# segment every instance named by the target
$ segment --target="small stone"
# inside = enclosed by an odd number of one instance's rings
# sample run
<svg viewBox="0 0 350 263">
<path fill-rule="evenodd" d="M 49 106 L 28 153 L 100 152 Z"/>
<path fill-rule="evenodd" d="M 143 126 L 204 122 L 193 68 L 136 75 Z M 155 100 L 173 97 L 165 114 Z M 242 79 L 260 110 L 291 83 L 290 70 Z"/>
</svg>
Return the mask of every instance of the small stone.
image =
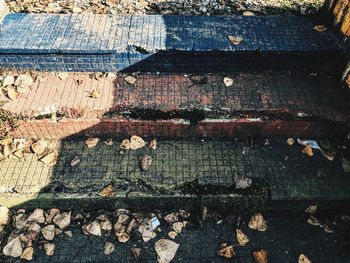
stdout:
<svg viewBox="0 0 350 263">
<path fill-rule="evenodd" d="M 59 71 L 58 76 L 61 80 L 64 80 L 68 78 L 69 77 L 69 73 L 65 72 L 60 72 Z"/>
<path fill-rule="evenodd" d="M 54 253 L 55 249 L 55 245 L 52 243 L 46 243 L 43 245 L 46 255 L 48 256 L 52 256 Z"/>
<path fill-rule="evenodd" d="M 49 241 L 53 240 L 55 236 L 55 226 L 53 225 L 47 225 L 47 226 L 41 229 L 41 232 L 44 238 Z"/>
<path fill-rule="evenodd" d="M 237 174 L 234 175 L 234 180 L 236 189 L 245 189 L 251 186 L 252 182 L 252 179 L 244 176 L 240 176 Z"/>
<path fill-rule="evenodd" d="M 55 208 L 51 208 L 53 209 L 49 209 L 46 213 L 45 211 L 45 215 L 46 223 L 51 224 L 53 219 L 56 215 L 60 213 L 59 209 Z"/>
<path fill-rule="evenodd" d="M 109 255 L 115 250 L 115 246 L 112 242 L 106 241 L 106 242 L 104 246 L 104 253 L 105 255 Z"/>
<path fill-rule="evenodd" d="M 168 263 L 172 261 L 175 256 L 177 251 L 180 245 L 171 240 L 167 239 L 159 239 L 155 244 L 155 250 L 157 254 L 157 257 L 158 263 Z"/>
<path fill-rule="evenodd" d="M 35 209 L 32 213 L 28 218 L 27 221 L 30 222 L 35 222 L 39 224 L 41 224 L 45 222 L 44 210 L 42 209 Z"/>
<path fill-rule="evenodd" d="M 132 76 L 127 76 L 123 79 L 129 84 L 134 85 L 136 81 L 136 78 Z"/>
<path fill-rule="evenodd" d="M 13 85 L 15 80 L 14 76 L 8 75 L 8 77 L 7 75 L 3 81 L 2 86 L 4 87 L 8 86 Z"/>
<path fill-rule="evenodd" d="M 260 213 L 255 213 L 251 218 L 248 224 L 249 228 L 260 231 L 266 231 L 267 229 L 267 225 L 265 220 L 262 214 Z"/>
<path fill-rule="evenodd" d="M 64 212 L 59 214 L 54 217 L 53 222 L 62 230 L 66 228 L 70 225 L 71 219 L 71 212 Z"/>
<path fill-rule="evenodd" d="M 128 139 L 124 139 L 121 144 L 120 147 L 121 149 L 128 150 L 130 149 L 130 140 Z"/>
<path fill-rule="evenodd" d="M 147 146 L 151 149 L 156 150 L 157 144 L 157 140 L 156 139 L 152 139 L 149 143 L 149 146 Z"/>
<path fill-rule="evenodd" d="M 233 85 L 233 79 L 226 77 L 223 79 L 223 81 L 226 87 L 229 87 Z"/>
<path fill-rule="evenodd" d="M 58 155 L 57 152 L 54 151 L 45 155 L 41 158 L 39 160 L 45 164 L 51 167 L 52 167 L 53 165 L 54 167 L 57 162 Z"/>
<path fill-rule="evenodd" d="M 27 220 L 27 218 L 25 214 L 23 213 L 21 213 L 17 215 L 14 218 L 14 225 L 16 229 L 21 229 L 26 226 Z"/>
<path fill-rule="evenodd" d="M 99 138 L 90 138 L 86 140 L 85 143 L 86 144 L 88 148 L 92 148 L 96 146 L 99 141 Z"/>
<path fill-rule="evenodd" d="M 145 171 L 149 170 L 150 167 L 153 161 L 153 158 L 150 156 L 145 154 L 145 155 L 140 156 L 139 158 L 139 162 L 142 170 Z"/>
<path fill-rule="evenodd" d="M 293 138 L 288 138 L 287 140 L 287 144 L 291 146 L 292 145 L 296 142 L 295 141 Z"/>
<path fill-rule="evenodd" d="M 243 16 L 255 16 L 255 13 L 254 13 L 250 11 L 244 11 L 243 14 Z"/>
<path fill-rule="evenodd" d="M 7 95 L 9 99 L 14 100 L 15 100 L 19 97 L 20 93 L 16 91 L 16 90 L 12 88 L 8 88 L 7 91 Z"/>
<path fill-rule="evenodd" d="M 6 245 L 3 249 L 3 254 L 7 256 L 10 256 L 16 258 L 21 256 L 23 252 L 23 250 L 21 242 L 19 237 L 16 237 L 6 244 Z"/>
<path fill-rule="evenodd" d="M 169 238 L 174 239 L 175 239 L 178 233 L 174 231 L 170 231 L 168 234 Z"/>
<path fill-rule="evenodd" d="M 80 160 L 78 156 L 76 156 L 71 160 L 70 165 L 73 167 L 80 163 Z"/>
<path fill-rule="evenodd" d="M 141 137 L 134 135 L 130 138 L 130 149 L 135 150 L 136 150 L 145 146 L 146 143 L 145 142 Z"/>
<path fill-rule="evenodd" d="M 22 74 L 18 76 L 14 84 L 17 88 L 22 89 L 29 89 L 29 87 L 33 85 L 33 79 L 30 75 Z"/>
<path fill-rule="evenodd" d="M 99 192 L 98 191 L 98 195 L 105 197 L 109 197 L 113 195 L 114 191 L 114 189 L 113 184 L 110 184 L 105 187 Z"/>
<path fill-rule="evenodd" d="M 22 255 L 19 257 L 22 259 L 29 261 L 33 259 L 34 251 L 33 247 L 26 247 L 23 251 Z"/>
<path fill-rule="evenodd" d="M 131 252 L 136 260 L 138 260 L 140 256 L 142 249 L 140 248 L 134 247 L 130 249 L 131 251 Z"/>
<path fill-rule="evenodd" d="M 233 245 L 229 245 L 226 243 L 221 243 L 219 247 L 217 253 L 218 256 L 230 259 L 231 258 L 232 258 L 237 255 L 233 249 Z"/>
<path fill-rule="evenodd" d="M 102 236 L 101 226 L 99 222 L 96 220 L 92 222 L 86 226 L 86 230 L 89 234 L 98 236 Z"/>
<path fill-rule="evenodd" d="M 36 142 L 31 145 L 31 148 L 34 153 L 38 155 L 40 155 L 44 153 L 48 145 L 48 142 L 45 140 L 40 140 Z"/>
<path fill-rule="evenodd" d="M 235 45 L 239 45 L 243 40 L 243 38 L 238 36 L 228 36 L 229 41 L 233 44 Z"/>
<path fill-rule="evenodd" d="M 181 233 L 183 226 L 184 226 L 182 222 L 178 222 L 174 223 L 172 227 L 173 227 L 173 230 L 177 233 Z"/>
</svg>

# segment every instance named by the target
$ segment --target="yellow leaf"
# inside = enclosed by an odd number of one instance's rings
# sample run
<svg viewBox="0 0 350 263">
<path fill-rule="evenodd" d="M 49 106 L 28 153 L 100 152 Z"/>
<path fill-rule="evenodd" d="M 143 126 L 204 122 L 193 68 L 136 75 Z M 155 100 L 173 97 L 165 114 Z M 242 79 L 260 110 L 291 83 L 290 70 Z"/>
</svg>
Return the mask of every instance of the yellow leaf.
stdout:
<svg viewBox="0 0 350 263">
<path fill-rule="evenodd" d="M 243 39 L 242 37 L 234 36 L 228 36 L 229 41 L 233 44 L 235 45 L 239 45 L 243 40 Z"/>
<path fill-rule="evenodd" d="M 101 190 L 101 191 L 97 194 L 104 197 L 109 197 L 113 195 L 114 189 L 112 184 L 110 184 L 108 185 Z"/>
<path fill-rule="evenodd" d="M 318 32 L 323 32 L 327 30 L 327 27 L 326 26 L 321 24 L 322 25 L 317 25 L 312 28 Z"/>
</svg>

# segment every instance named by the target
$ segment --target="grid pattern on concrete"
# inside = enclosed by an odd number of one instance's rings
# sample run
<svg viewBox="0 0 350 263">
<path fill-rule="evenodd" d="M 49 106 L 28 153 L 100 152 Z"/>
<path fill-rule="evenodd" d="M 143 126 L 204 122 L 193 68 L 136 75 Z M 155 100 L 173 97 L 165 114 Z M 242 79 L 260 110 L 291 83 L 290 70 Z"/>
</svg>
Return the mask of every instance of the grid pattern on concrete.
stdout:
<svg viewBox="0 0 350 263">
<path fill-rule="evenodd" d="M 337 158 L 332 162 L 328 160 L 317 150 L 312 158 L 301 153 L 302 147 L 297 145 L 288 146 L 284 140 L 275 139 L 267 146 L 258 143 L 249 148 L 245 142 L 211 141 L 200 142 L 184 141 L 160 141 L 155 151 L 145 148 L 134 151 L 120 151 L 117 143 L 112 146 L 108 146 L 102 143 L 91 149 L 87 148 L 82 141 L 72 140 L 63 140 L 58 161 L 54 167 L 49 169 L 39 162 L 35 156 L 30 155 L 24 160 L 19 161 L 11 158 L 0 163 L 1 179 L 1 185 L 8 187 L 14 187 L 21 194 L 33 193 L 46 185 L 63 187 L 66 193 L 96 193 L 106 185 L 112 182 L 123 191 L 134 189 L 148 193 L 158 192 L 175 193 L 180 192 L 191 193 L 188 187 L 188 183 L 196 188 L 207 184 L 216 187 L 226 187 L 232 184 L 234 175 L 250 177 L 257 182 L 264 180 L 268 182 L 272 200 L 348 200 L 350 196 L 350 178 L 342 170 Z M 142 171 L 139 164 L 139 156 L 147 154 L 153 157 L 152 165 L 148 171 Z M 77 155 L 81 161 L 77 166 L 71 167 L 70 162 Z M 320 171 L 323 176 L 319 178 Z"/>
</svg>

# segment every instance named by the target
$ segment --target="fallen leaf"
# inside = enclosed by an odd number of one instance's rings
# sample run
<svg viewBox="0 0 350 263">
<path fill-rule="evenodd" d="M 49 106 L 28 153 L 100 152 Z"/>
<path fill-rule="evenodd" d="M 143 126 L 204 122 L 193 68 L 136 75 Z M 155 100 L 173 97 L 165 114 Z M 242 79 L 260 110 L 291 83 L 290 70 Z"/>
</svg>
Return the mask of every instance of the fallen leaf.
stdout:
<svg viewBox="0 0 350 263">
<path fill-rule="evenodd" d="M 233 85 L 233 79 L 226 77 L 223 79 L 223 83 L 224 83 L 226 87 L 229 87 Z"/>
<path fill-rule="evenodd" d="M 113 145 L 113 141 L 110 137 L 110 139 L 108 139 L 102 142 L 106 145 L 109 146 Z"/>
<path fill-rule="evenodd" d="M 101 221 L 100 220 L 101 229 L 105 231 L 109 231 L 113 229 L 113 225 L 112 225 L 111 221 L 106 218 L 107 219 L 105 219 Z"/>
<path fill-rule="evenodd" d="M 33 247 L 26 247 L 23 251 L 22 256 L 21 254 L 20 259 L 24 259 L 29 261 L 33 259 L 34 250 Z"/>
<path fill-rule="evenodd" d="M 134 247 L 130 249 L 131 251 L 131 252 L 136 260 L 138 260 L 142 250 L 141 248 Z"/>
<path fill-rule="evenodd" d="M 3 249 L 3 254 L 7 256 L 16 257 L 14 258 L 19 257 L 22 255 L 23 251 L 22 245 L 20 240 L 19 236 L 7 243 Z"/>
<path fill-rule="evenodd" d="M 38 155 L 40 155 L 44 153 L 48 145 L 48 142 L 45 140 L 40 140 L 36 142 L 31 145 L 31 148 L 34 153 Z"/>
<path fill-rule="evenodd" d="M 256 262 L 259 263 L 267 263 L 268 261 L 268 252 L 266 250 L 262 249 L 258 250 L 260 251 L 255 251 L 253 252 L 253 256 Z"/>
<path fill-rule="evenodd" d="M 68 227 L 71 221 L 71 212 L 64 212 L 57 215 L 53 218 L 53 222 L 62 230 Z"/>
<path fill-rule="evenodd" d="M 249 228 L 260 231 L 266 231 L 267 227 L 266 221 L 261 213 L 255 213 L 251 218 L 248 224 Z"/>
<path fill-rule="evenodd" d="M 139 159 L 140 166 L 143 171 L 145 171 L 149 170 L 150 167 L 153 161 L 153 158 L 150 156 L 145 154 L 145 155 L 140 156 Z"/>
<path fill-rule="evenodd" d="M 14 84 L 15 79 L 14 76 L 9 75 L 5 77 L 2 84 L 3 87 L 9 86 Z"/>
<path fill-rule="evenodd" d="M 101 190 L 98 194 L 99 195 L 105 197 L 109 197 L 113 195 L 114 191 L 113 185 L 111 184 L 108 185 Z"/>
<path fill-rule="evenodd" d="M 136 78 L 132 76 L 127 76 L 123 79 L 129 84 L 134 85 L 136 81 Z"/>
<path fill-rule="evenodd" d="M 7 91 L 7 95 L 9 99 L 14 100 L 15 100 L 19 97 L 20 93 L 18 92 L 13 88 L 8 88 Z"/>
<path fill-rule="evenodd" d="M 236 229 L 236 237 L 239 245 L 241 246 L 245 246 L 250 240 L 247 235 L 240 230 L 241 229 Z"/>
<path fill-rule="evenodd" d="M 134 135 L 130 138 L 130 149 L 134 150 L 144 147 L 146 143 L 145 142 L 141 137 Z"/>
<path fill-rule="evenodd" d="M 229 41 L 233 44 L 235 45 L 239 45 L 243 40 L 243 39 L 242 37 L 234 36 L 228 36 Z"/>
<path fill-rule="evenodd" d="M 233 249 L 233 245 L 229 245 L 226 243 L 221 243 L 219 247 L 217 253 L 218 256 L 230 259 L 231 258 L 235 256 L 237 255 Z"/>
<path fill-rule="evenodd" d="M 315 217 L 311 215 L 310 216 L 307 221 L 309 224 L 316 226 L 320 226 L 320 224 L 319 220 Z"/>
<path fill-rule="evenodd" d="M 157 140 L 156 139 L 152 139 L 149 143 L 149 146 L 147 146 L 151 149 L 156 150 L 157 144 Z"/>
<path fill-rule="evenodd" d="M 19 235 L 19 237 L 23 248 L 24 247 L 29 247 L 33 246 L 32 237 L 29 232 L 24 232 Z"/>
<path fill-rule="evenodd" d="M 115 250 L 115 246 L 112 242 L 106 241 L 106 242 L 104 246 L 104 253 L 105 255 L 109 255 Z"/>
<path fill-rule="evenodd" d="M 100 91 L 99 91 L 95 89 L 94 91 L 93 89 L 93 91 L 89 93 L 89 97 L 92 98 L 100 98 L 101 96 L 101 95 Z"/>
<path fill-rule="evenodd" d="M 0 206 L 0 225 L 6 225 L 8 224 L 10 219 L 9 214 L 9 209 L 5 206 Z"/>
<path fill-rule="evenodd" d="M 244 13 L 243 11 L 243 16 L 255 16 L 255 13 L 254 13 L 250 11 L 245 11 Z"/>
<path fill-rule="evenodd" d="M 157 257 L 158 263 L 168 263 L 172 261 L 172 260 L 175 256 L 179 246 L 180 245 L 171 240 L 167 239 L 159 239 L 155 244 L 155 250 L 157 254 Z"/>
<path fill-rule="evenodd" d="M 184 226 L 182 222 L 177 222 L 172 225 L 173 229 L 176 233 L 181 233 L 183 226 Z"/>
<path fill-rule="evenodd" d="M 45 222 L 44 210 L 42 209 L 38 209 L 38 208 L 36 209 L 32 212 L 27 219 L 28 222 L 35 222 L 39 224 L 41 224 Z"/>
<path fill-rule="evenodd" d="M 117 77 L 116 73 L 110 72 L 107 73 L 107 78 L 116 78 Z"/>
<path fill-rule="evenodd" d="M 76 156 L 71 160 L 70 164 L 72 167 L 76 166 L 79 162 L 80 164 L 80 160 L 78 156 Z"/>
<path fill-rule="evenodd" d="M 174 239 L 175 239 L 178 233 L 174 231 L 170 231 L 168 234 L 169 238 Z"/>
<path fill-rule="evenodd" d="M 55 249 L 55 245 L 52 243 L 46 243 L 43 245 L 46 255 L 48 256 L 52 256 L 54 253 Z"/>
<path fill-rule="evenodd" d="M 312 155 L 313 157 L 313 151 L 311 146 L 309 145 L 307 145 L 303 148 L 302 153 L 303 153 L 311 157 Z"/>
<path fill-rule="evenodd" d="M 312 28 L 318 32 L 323 32 L 327 30 L 327 27 L 324 25 L 317 25 Z"/>
<path fill-rule="evenodd" d="M 85 143 L 89 149 L 90 148 L 91 148 L 96 146 L 100 139 L 98 138 L 90 138 L 86 140 Z"/>
<path fill-rule="evenodd" d="M 100 223 L 96 220 L 90 223 L 86 226 L 86 230 L 89 234 L 98 236 L 102 236 L 102 232 Z"/>
<path fill-rule="evenodd" d="M 305 255 L 304 254 L 300 254 L 299 258 L 298 259 L 298 263 L 312 263 L 310 259 Z"/>
<path fill-rule="evenodd" d="M 40 157 L 40 161 L 49 166 L 50 166 L 50 167 L 55 165 L 57 161 L 58 155 L 56 152 L 52 152 L 50 153 L 49 153 L 45 155 L 41 158 Z"/>
<path fill-rule="evenodd" d="M 55 226 L 53 225 L 47 225 L 47 226 L 41 229 L 41 232 L 44 238 L 49 241 L 53 240 L 55 236 Z"/>
<path fill-rule="evenodd" d="M 67 235 L 67 236 L 72 238 L 73 236 L 72 231 L 66 231 L 63 233 Z"/>
<path fill-rule="evenodd" d="M 174 213 L 167 214 L 164 218 L 165 221 L 169 223 L 174 223 L 178 221 L 179 221 L 179 213 L 177 212 L 172 212 Z"/>
<path fill-rule="evenodd" d="M 18 87 L 20 89 L 25 89 L 23 90 L 29 89 L 29 87 L 33 85 L 33 79 L 30 75 L 22 74 L 17 77 L 15 82 L 14 85 Z"/>
<path fill-rule="evenodd" d="M 125 232 L 121 233 L 120 232 L 117 236 L 118 241 L 121 243 L 126 243 L 130 238 L 129 234 Z"/>
<path fill-rule="evenodd" d="M 122 149 L 129 150 L 130 148 L 130 140 L 128 139 L 124 139 L 121 144 L 120 147 Z"/>
<path fill-rule="evenodd" d="M 287 144 L 291 146 L 291 144 L 292 146 L 295 142 L 293 138 L 288 138 L 287 140 Z"/>
<path fill-rule="evenodd" d="M 61 80 L 64 80 L 68 78 L 69 77 L 69 73 L 67 72 L 60 72 L 59 71 L 58 76 Z"/>
<path fill-rule="evenodd" d="M 314 214 L 315 213 L 317 209 L 317 205 L 312 205 L 308 207 L 304 210 L 305 213 L 310 214 Z"/>
</svg>

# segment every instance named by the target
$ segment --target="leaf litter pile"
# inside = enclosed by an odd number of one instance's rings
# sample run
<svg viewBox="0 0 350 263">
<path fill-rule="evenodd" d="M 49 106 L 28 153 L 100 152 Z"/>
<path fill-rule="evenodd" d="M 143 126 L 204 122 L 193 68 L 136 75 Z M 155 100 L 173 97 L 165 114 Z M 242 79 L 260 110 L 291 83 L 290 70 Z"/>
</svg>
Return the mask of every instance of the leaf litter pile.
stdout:
<svg viewBox="0 0 350 263">
<path fill-rule="evenodd" d="M 250 259 L 258 263 L 275 262 L 270 256 L 269 249 L 278 249 L 269 245 L 264 246 L 264 236 L 269 235 L 270 228 L 276 228 L 276 225 L 269 225 L 273 218 L 266 219 L 264 213 L 255 213 L 249 216 L 242 216 L 227 213 L 221 214 L 216 211 L 210 211 L 205 207 L 199 210 L 177 210 L 170 212 L 158 210 L 151 212 L 132 211 L 125 209 L 118 209 L 111 211 L 100 210 L 95 212 L 82 210 L 70 211 L 62 211 L 56 208 L 45 210 L 38 208 L 29 212 L 24 209 L 12 210 L 0 205 L 0 258 L 19 258 L 27 261 L 35 260 L 37 254 L 49 257 L 54 257 L 64 241 L 75 243 L 74 239 L 79 236 L 88 236 L 100 243 L 100 252 L 101 258 L 111 256 L 117 256 L 121 248 L 128 249 L 131 256 L 137 260 L 152 253 L 158 262 L 171 262 L 175 260 L 186 262 L 186 258 L 181 258 L 181 251 L 191 250 L 193 243 L 200 242 L 193 233 L 203 231 L 201 240 L 209 243 L 213 242 L 205 229 L 209 226 L 216 239 L 216 248 L 211 251 L 204 251 L 215 257 L 220 257 L 228 259 L 246 257 L 246 249 L 250 251 Z M 350 216 L 344 214 L 335 216 L 332 221 L 317 214 L 317 209 L 314 205 L 306 208 L 304 218 L 310 216 L 319 217 L 318 221 L 323 226 L 327 225 L 338 230 L 350 229 Z M 310 256 L 307 249 L 300 249 L 298 257 L 292 258 L 292 262 L 307 263 L 318 261 L 313 260 L 314 252 Z M 270 234 L 270 238 L 277 239 L 274 241 L 290 245 L 286 240 L 293 239 L 293 236 L 279 237 Z M 305 220 L 301 227 L 314 228 Z M 328 232 L 324 231 L 322 235 L 332 235 Z M 315 241 L 310 237 L 307 242 Z M 286 263 L 291 258 L 286 256 Z M 290 219 L 290 223 L 297 223 Z M 278 238 L 285 238 L 279 241 Z"/>
</svg>

